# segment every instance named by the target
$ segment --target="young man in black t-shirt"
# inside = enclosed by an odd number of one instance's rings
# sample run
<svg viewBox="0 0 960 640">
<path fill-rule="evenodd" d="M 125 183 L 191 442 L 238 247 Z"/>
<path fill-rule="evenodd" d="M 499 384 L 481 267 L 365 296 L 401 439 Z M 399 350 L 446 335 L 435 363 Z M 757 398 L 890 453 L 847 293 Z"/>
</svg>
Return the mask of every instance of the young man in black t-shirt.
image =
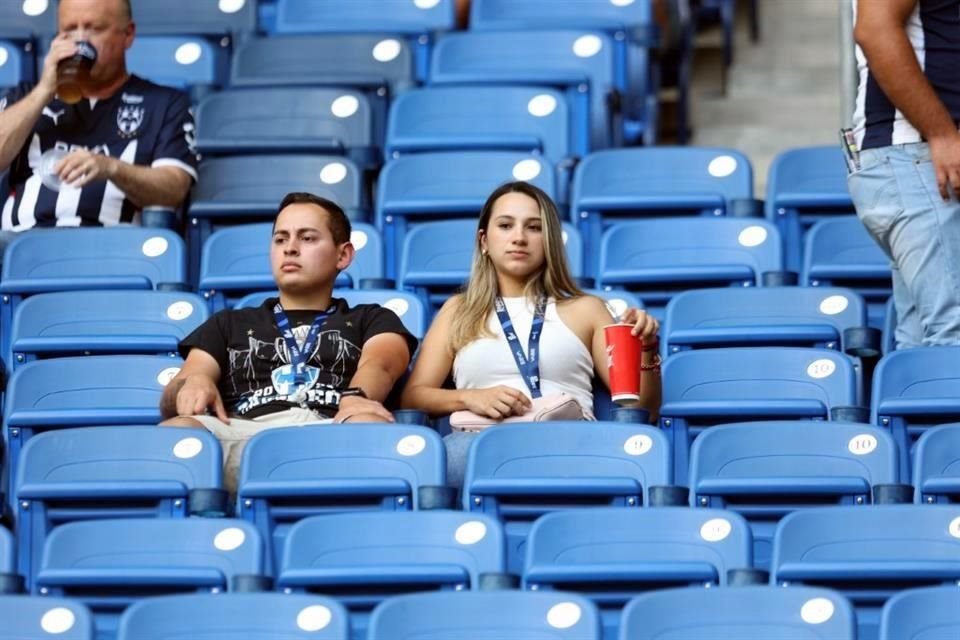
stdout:
<svg viewBox="0 0 960 640">
<path fill-rule="evenodd" d="M 262 429 L 299 424 L 335 422 L 393 422 L 393 417 L 382 404 L 399 377 L 404 373 L 417 344 L 394 312 L 376 305 L 348 306 L 344 300 L 332 298 L 334 280 L 353 260 L 349 221 L 338 204 L 307 193 L 292 193 L 281 203 L 272 234 L 270 256 L 272 271 L 281 295 L 256 308 L 220 311 L 179 343 L 185 366 L 166 388 L 161 403 L 164 426 L 203 427 L 217 435 L 224 447 L 227 487 L 234 490 L 243 444 Z"/>
</svg>

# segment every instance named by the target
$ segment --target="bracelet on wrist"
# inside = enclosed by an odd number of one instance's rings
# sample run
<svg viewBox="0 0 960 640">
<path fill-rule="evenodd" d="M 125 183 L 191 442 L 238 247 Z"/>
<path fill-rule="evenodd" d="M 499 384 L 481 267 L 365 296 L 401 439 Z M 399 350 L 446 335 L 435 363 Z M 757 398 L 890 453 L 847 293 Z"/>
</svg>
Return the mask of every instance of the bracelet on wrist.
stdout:
<svg viewBox="0 0 960 640">
<path fill-rule="evenodd" d="M 641 363 L 640 370 L 644 372 L 659 372 L 661 368 L 662 361 L 661 357 L 659 353 L 655 353 L 653 357 L 652 362 L 648 364 Z"/>
<path fill-rule="evenodd" d="M 659 340 L 654 340 L 650 342 L 644 342 L 641 351 L 642 353 L 657 352 L 659 351 Z"/>
</svg>

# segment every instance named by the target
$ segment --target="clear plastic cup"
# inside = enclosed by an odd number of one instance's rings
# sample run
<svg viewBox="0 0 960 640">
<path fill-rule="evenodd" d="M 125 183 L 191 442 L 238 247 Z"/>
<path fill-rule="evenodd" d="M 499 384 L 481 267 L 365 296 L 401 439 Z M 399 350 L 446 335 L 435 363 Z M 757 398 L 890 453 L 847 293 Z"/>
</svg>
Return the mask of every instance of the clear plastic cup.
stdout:
<svg viewBox="0 0 960 640">
<path fill-rule="evenodd" d="M 68 155 L 68 151 L 58 148 L 50 148 L 41 155 L 38 172 L 42 183 L 49 189 L 55 191 L 59 191 L 63 182 L 56 171 L 57 165 Z"/>
</svg>

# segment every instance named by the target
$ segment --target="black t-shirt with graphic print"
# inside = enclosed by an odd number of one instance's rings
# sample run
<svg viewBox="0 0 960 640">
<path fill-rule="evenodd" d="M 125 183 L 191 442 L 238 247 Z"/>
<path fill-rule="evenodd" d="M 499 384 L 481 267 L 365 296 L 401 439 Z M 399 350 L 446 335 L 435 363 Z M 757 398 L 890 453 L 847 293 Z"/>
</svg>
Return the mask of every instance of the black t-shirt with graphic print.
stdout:
<svg viewBox="0 0 960 640">
<path fill-rule="evenodd" d="M 198 348 L 210 354 L 218 363 L 222 372 L 218 388 L 229 414 L 250 419 L 301 405 L 291 395 L 296 390 L 289 375 L 289 358 L 285 342 L 275 322 L 274 307 L 279 299 L 270 297 L 260 307 L 220 311 L 180 342 L 180 353 L 185 359 L 191 349 Z M 344 299 L 334 298 L 332 311 L 321 328 L 316 345 L 308 360 L 308 377 L 315 380 L 306 397 L 306 407 L 330 417 L 336 414 L 339 403 L 339 390 L 348 387 L 356 371 L 362 348 L 366 341 L 379 334 L 396 333 L 405 339 L 411 355 L 415 352 L 418 340 L 406 330 L 396 313 L 377 305 L 367 304 L 349 307 Z M 296 310 L 285 312 L 297 341 L 301 346 L 318 312 Z"/>
</svg>

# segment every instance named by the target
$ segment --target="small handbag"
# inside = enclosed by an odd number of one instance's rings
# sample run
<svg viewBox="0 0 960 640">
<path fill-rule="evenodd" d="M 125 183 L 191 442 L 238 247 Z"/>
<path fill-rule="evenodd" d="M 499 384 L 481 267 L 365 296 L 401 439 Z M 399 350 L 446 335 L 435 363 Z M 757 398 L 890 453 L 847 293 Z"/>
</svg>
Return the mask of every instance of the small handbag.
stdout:
<svg viewBox="0 0 960 640">
<path fill-rule="evenodd" d="M 449 420 L 452 431 L 465 432 L 478 432 L 491 426 L 503 423 L 520 422 L 536 422 L 570 420 L 584 420 L 585 417 L 581 406 L 574 398 L 564 393 L 557 393 L 532 399 L 531 407 L 526 413 L 498 420 L 477 414 L 471 411 L 463 410 L 452 413 Z"/>
</svg>

